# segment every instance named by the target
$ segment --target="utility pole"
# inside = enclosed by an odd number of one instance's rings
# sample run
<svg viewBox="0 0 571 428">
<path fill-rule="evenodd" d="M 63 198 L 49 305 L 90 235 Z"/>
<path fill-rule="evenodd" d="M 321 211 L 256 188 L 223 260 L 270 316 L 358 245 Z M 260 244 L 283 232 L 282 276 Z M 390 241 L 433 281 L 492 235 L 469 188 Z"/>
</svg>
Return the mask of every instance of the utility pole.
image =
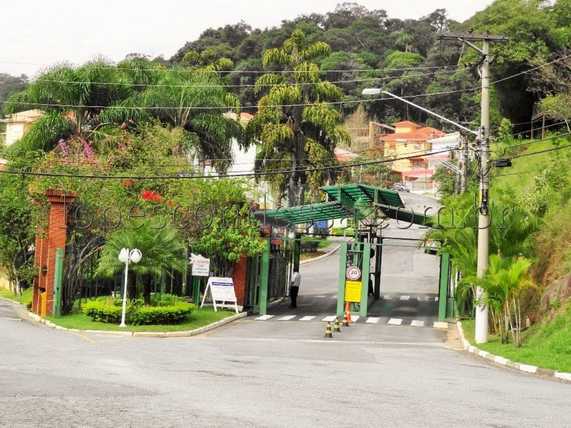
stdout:
<svg viewBox="0 0 571 428">
<path fill-rule="evenodd" d="M 489 41 L 484 39 L 482 47 L 483 62 L 481 69 L 481 81 L 482 85 L 481 102 L 481 125 L 479 142 L 480 144 L 480 198 L 478 238 L 477 277 L 482 279 L 488 270 L 489 258 L 490 215 L 489 208 L 489 175 L 490 171 L 489 164 L 490 111 L 490 64 Z M 476 343 L 480 344 L 488 342 L 489 319 L 488 306 L 483 303 L 485 296 L 484 290 L 479 286 L 477 289 L 477 295 L 475 339 Z"/>
<path fill-rule="evenodd" d="M 471 47 L 482 55 L 480 71 L 481 81 L 481 125 L 478 135 L 478 141 L 480 160 L 480 197 L 478 227 L 477 277 L 482 279 L 488 270 L 490 229 L 491 223 L 489 201 L 490 175 L 489 154 L 490 132 L 490 66 L 492 59 L 490 52 L 490 43 L 497 42 L 507 42 L 507 38 L 499 36 L 468 34 L 458 34 L 448 33 L 440 36 L 440 40 L 456 40 Z M 489 327 L 488 322 L 488 306 L 483 302 L 485 295 L 484 290 L 478 286 L 476 294 L 476 318 L 475 341 L 479 344 L 488 342 L 488 333 Z M 474 42 L 482 42 L 482 48 L 478 47 Z"/>
<path fill-rule="evenodd" d="M 460 158 L 459 165 L 460 169 L 459 180 L 459 188 L 460 194 L 464 194 L 467 188 L 468 168 L 469 157 L 468 156 L 468 141 L 462 136 L 460 136 Z"/>
</svg>

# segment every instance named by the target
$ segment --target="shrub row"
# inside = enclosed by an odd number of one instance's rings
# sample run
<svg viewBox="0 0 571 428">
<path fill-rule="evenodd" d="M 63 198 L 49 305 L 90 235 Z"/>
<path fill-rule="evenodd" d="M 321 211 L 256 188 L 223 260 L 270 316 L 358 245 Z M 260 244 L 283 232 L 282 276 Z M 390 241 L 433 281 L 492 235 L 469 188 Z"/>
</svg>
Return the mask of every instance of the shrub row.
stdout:
<svg viewBox="0 0 571 428">
<path fill-rule="evenodd" d="M 180 301 L 173 301 L 172 305 L 156 306 L 145 306 L 137 304 L 129 304 L 127 308 L 126 318 L 128 323 L 134 325 L 179 324 L 187 320 L 195 306 L 191 304 Z M 83 312 L 94 321 L 109 323 L 119 323 L 121 319 L 122 309 L 120 304 L 109 298 L 99 299 L 88 302 L 83 305 Z"/>
</svg>

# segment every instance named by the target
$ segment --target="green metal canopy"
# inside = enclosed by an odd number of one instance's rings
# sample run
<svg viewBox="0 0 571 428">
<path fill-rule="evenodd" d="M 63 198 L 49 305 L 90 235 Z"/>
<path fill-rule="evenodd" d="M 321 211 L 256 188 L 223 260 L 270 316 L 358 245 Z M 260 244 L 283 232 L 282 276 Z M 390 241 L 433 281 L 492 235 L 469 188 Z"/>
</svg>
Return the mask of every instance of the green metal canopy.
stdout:
<svg viewBox="0 0 571 428">
<path fill-rule="evenodd" d="M 321 221 L 341 219 L 354 217 L 358 209 L 364 205 L 379 208 L 385 216 L 408 223 L 428 225 L 428 220 L 424 215 L 414 213 L 405 209 L 404 204 L 398 192 L 362 184 L 349 184 L 336 186 L 325 186 L 321 190 L 327 194 L 329 202 L 311 204 L 302 206 L 257 212 L 256 217 L 284 224 L 306 224 Z"/>
</svg>

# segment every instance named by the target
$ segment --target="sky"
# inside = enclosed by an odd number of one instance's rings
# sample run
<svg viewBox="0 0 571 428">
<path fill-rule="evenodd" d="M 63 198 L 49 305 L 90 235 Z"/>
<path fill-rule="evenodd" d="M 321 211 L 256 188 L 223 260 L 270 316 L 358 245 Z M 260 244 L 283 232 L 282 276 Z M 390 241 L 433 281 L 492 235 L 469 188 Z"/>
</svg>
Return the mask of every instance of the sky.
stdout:
<svg viewBox="0 0 571 428">
<path fill-rule="evenodd" d="M 46 66 L 64 61 L 79 64 L 99 56 L 115 61 L 123 59 L 129 53 L 140 53 L 168 58 L 188 41 L 194 40 L 207 28 L 237 23 L 242 20 L 254 27 L 263 28 L 279 25 L 283 19 L 292 19 L 302 14 L 323 13 L 333 10 L 340 0 L 289 0 L 285 1 L 219 0 L 200 1 L 182 0 L 100 0 L 96 1 L 76 0 L 29 0 L 25 1 L 2 1 L 0 8 L 0 38 L 3 42 L 0 51 L 0 71 L 16 75 L 24 73 L 32 77 Z M 385 9 L 392 18 L 420 18 L 439 8 L 447 9 L 449 18 L 462 21 L 491 4 L 493 0 L 360 0 L 359 3 L 371 9 Z"/>
</svg>

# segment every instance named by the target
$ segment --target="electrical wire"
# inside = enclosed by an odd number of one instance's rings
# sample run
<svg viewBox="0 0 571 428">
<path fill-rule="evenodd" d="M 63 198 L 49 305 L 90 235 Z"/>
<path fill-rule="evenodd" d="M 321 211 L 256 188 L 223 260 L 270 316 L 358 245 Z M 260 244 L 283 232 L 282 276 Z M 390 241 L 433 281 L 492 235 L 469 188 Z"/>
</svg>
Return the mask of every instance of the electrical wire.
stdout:
<svg viewBox="0 0 571 428">
<path fill-rule="evenodd" d="M 188 109 L 193 110 L 217 110 L 228 109 L 231 107 L 225 106 L 178 106 L 174 107 L 170 106 L 133 106 L 129 107 L 123 106 L 81 105 L 53 103 L 36 103 L 12 101 L 8 100 L 4 104 L 30 105 L 28 106 L 47 107 L 78 108 L 89 109 L 120 109 L 143 110 L 184 110 Z M 372 99 L 363 99 L 331 102 L 313 103 L 279 104 L 266 106 L 272 108 L 280 108 L 299 107 L 317 105 L 338 105 L 394 100 L 391 96 Z M 482 90 L 478 87 L 418 94 L 401 96 L 406 99 L 456 94 L 457 93 L 474 92 Z M 517 77 L 530 73 L 538 69 L 561 61 L 571 57 L 571 54 L 552 61 L 512 75 L 491 82 L 490 85 L 496 85 Z M 244 109 L 257 108 L 257 105 L 240 106 Z"/>
<path fill-rule="evenodd" d="M 247 173 L 223 174 L 219 174 L 215 176 L 209 175 L 200 175 L 196 176 L 179 174 L 175 175 L 135 176 L 130 175 L 126 176 L 116 176 L 85 174 L 71 174 L 48 172 L 36 172 L 21 170 L 0 170 L 0 174 L 40 177 L 51 177 L 89 179 L 118 180 L 132 179 L 133 180 L 165 180 L 198 179 L 210 179 L 241 178 L 256 177 L 298 173 L 303 172 L 314 172 L 332 170 L 341 170 L 361 166 L 365 166 L 391 163 L 402 160 L 407 160 L 427 156 L 431 156 L 439 154 L 453 152 L 454 148 L 435 152 L 426 152 L 422 154 L 418 154 L 395 158 L 361 162 L 349 164 L 342 164 L 327 166 L 314 167 Z"/>
<path fill-rule="evenodd" d="M 72 81 L 68 80 L 46 79 L 43 78 L 38 81 L 67 85 L 83 85 L 106 86 L 147 87 L 185 88 L 193 89 L 196 88 L 243 88 L 266 87 L 271 87 L 284 85 L 283 83 L 271 84 L 273 83 L 263 84 L 213 84 L 195 85 L 190 83 L 186 84 L 157 84 L 118 82 Z M 335 84 L 358 83 L 372 81 L 385 81 L 400 78 L 412 78 L 430 76 L 427 73 L 413 75 L 399 76 L 373 77 L 358 79 L 336 80 L 331 81 L 325 80 L 317 82 L 305 82 L 297 83 L 294 85 L 307 86 L 318 85 L 325 82 Z M 449 71 L 441 72 L 441 74 L 449 74 L 457 71 Z"/>
<path fill-rule="evenodd" d="M 122 63 L 110 64 L 91 63 L 91 67 L 103 69 L 115 69 L 135 71 L 170 72 L 174 72 L 178 73 L 185 72 L 191 73 L 196 72 L 196 68 L 177 66 L 169 68 L 159 63 L 156 67 L 126 67 L 120 64 Z M 465 68 L 462 66 L 457 66 L 444 65 L 440 66 L 423 66 L 395 68 L 364 68 L 340 69 L 320 70 L 320 73 L 363 72 L 371 72 L 377 71 L 381 72 L 392 71 L 408 71 L 419 70 L 436 69 Z M 201 68 L 200 71 L 204 73 L 227 74 L 257 74 L 278 73 L 282 74 L 297 73 L 311 73 L 314 71 L 308 70 L 212 70 Z M 27 62 L 20 62 L 0 61 L 0 64 L 19 65 L 34 65 L 45 68 L 51 67 L 44 64 Z M 62 64 L 55 64 L 56 68 L 59 65 L 68 65 L 78 68 L 82 66 L 80 66 L 63 62 Z"/>
</svg>

